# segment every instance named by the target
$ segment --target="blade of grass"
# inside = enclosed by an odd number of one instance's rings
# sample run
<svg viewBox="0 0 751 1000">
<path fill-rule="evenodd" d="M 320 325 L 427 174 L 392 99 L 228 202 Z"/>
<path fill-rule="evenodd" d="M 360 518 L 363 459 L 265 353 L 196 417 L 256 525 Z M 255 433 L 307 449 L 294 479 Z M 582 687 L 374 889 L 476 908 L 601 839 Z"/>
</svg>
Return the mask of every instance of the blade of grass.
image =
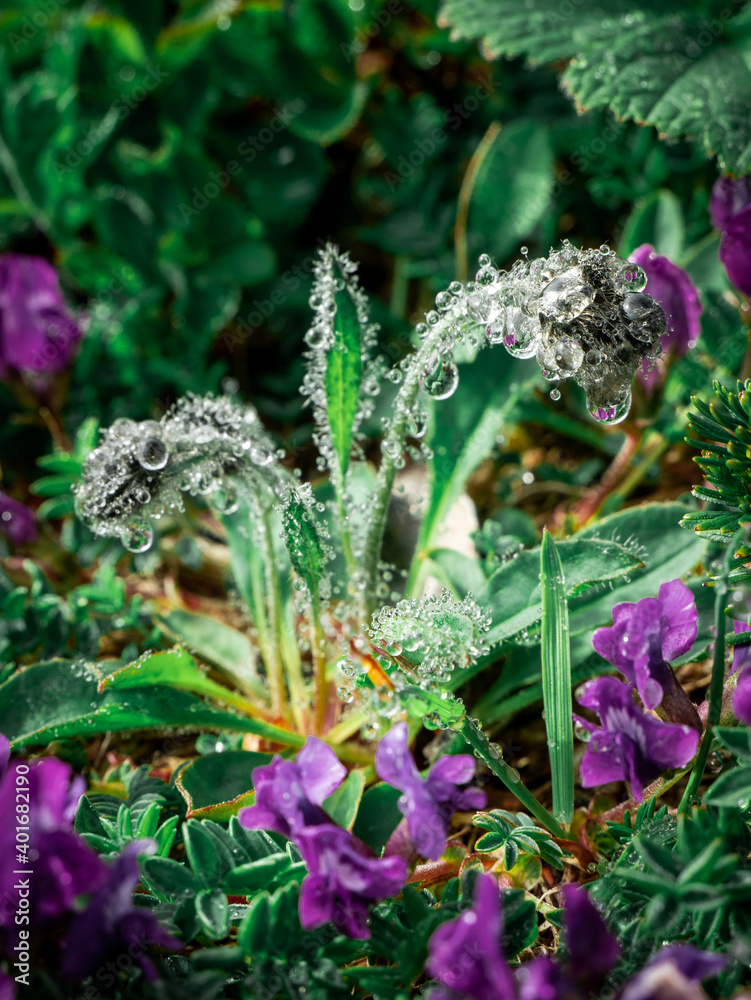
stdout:
<svg viewBox="0 0 751 1000">
<path fill-rule="evenodd" d="M 542 594 L 542 617 L 541 640 L 543 702 L 552 780 L 553 814 L 562 823 L 570 823 L 573 817 L 574 799 L 574 770 L 570 646 L 568 612 L 563 571 L 560 558 L 551 535 L 545 528 L 542 541 L 540 578 Z"/>
</svg>

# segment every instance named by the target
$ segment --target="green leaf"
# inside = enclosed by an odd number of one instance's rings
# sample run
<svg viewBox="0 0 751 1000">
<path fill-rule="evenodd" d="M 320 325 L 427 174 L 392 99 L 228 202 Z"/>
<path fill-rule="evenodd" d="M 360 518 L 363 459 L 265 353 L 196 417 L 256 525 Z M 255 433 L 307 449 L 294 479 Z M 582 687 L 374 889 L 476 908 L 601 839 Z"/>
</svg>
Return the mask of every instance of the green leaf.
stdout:
<svg viewBox="0 0 751 1000">
<path fill-rule="evenodd" d="M 366 791 L 362 798 L 352 832 L 357 837 L 364 842 L 380 855 L 388 840 L 404 816 L 396 805 L 402 793 L 388 784 L 378 784 Z"/>
<path fill-rule="evenodd" d="M 722 744 L 729 751 L 745 763 L 751 763 L 751 728 L 743 726 L 737 728 L 729 727 L 717 727 L 713 730 L 713 734 Z"/>
<path fill-rule="evenodd" d="M 324 379 L 326 394 L 326 411 L 332 442 L 339 464 L 340 475 L 343 476 L 347 469 L 357 415 L 362 374 L 361 335 L 357 306 L 347 287 L 335 294 L 336 310 L 333 326 L 334 337 L 332 347 L 326 354 L 326 367 Z"/>
<path fill-rule="evenodd" d="M 483 249 L 501 261 L 514 251 L 549 211 L 554 180 L 554 153 L 549 129 L 534 119 L 519 119 L 502 128 L 482 160 L 474 180 L 470 201 L 468 232 L 470 247 Z"/>
<path fill-rule="evenodd" d="M 530 0 L 521 7 L 513 0 L 445 0 L 441 19 L 463 38 L 483 38 L 488 49 L 497 55 L 526 56 L 538 62 L 570 61 L 562 80 L 581 108 L 609 107 L 618 117 L 655 126 L 666 139 L 678 139 L 687 135 L 700 138 L 708 156 L 717 154 L 722 170 L 742 175 L 751 170 L 751 120 L 745 110 L 751 102 L 751 69 L 748 33 L 748 8 L 724 10 L 709 30 L 709 12 L 703 4 L 691 5 L 675 1 L 655 6 L 645 0 L 613 0 L 604 8 L 586 3 L 563 11 L 558 0 Z"/>
<path fill-rule="evenodd" d="M 538 586 L 540 558 L 540 547 L 523 552 L 500 567 L 489 579 L 485 592 L 477 597 L 479 603 L 491 612 L 492 622 L 487 639 L 492 645 L 510 637 L 540 620 L 543 608 Z M 570 594 L 584 584 L 610 581 L 634 572 L 644 564 L 633 552 L 616 542 L 584 538 L 581 533 L 574 538 L 560 542 L 557 547 L 564 574 L 566 593 Z"/>
<path fill-rule="evenodd" d="M 284 509 L 283 518 L 284 538 L 290 560 L 295 571 L 305 582 L 313 594 L 317 593 L 324 566 L 324 556 L 321 542 L 312 512 L 295 496 L 291 495 Z"/>
<path fill-rule="evenodd" d="M 684 229 L 683 212 L 677 196 L 671 191 L 664 189 L 653 192 L 636 203 L 624 227 L 618 254 L 625 259 L 638 247 L 644 244 L 651 244 L 657 253 L 676 261 L 683 252 L 684 242 Z"/>
<path fill-rule="evenodd" d="M 323 808 L 337 825 L 349 830 L 353 828 L 365 786 L 365 779 L 362 771 L 352 770 L 336 791 L 323 802 Z"/>
<path fill-rule="evenodd" d="M 471 474 L 492 451 L 506 414 L 510 410 L 521 391 L 520 386 L 525 370 L 524 363 L 502 352 L 485 352 L 480 360 L 473 364 L 459 366 L 460 388 L 449 398 L 432 407 L 434 414 L 429 439 L 433 455 L 428 464 L 430 479 L 429 500 L 420 528 L 416 559 L 422 559 L 433 546 L 435 535 L 451 507 L 458 498 Z"/>
<path fill-rule="evenodd" d="M 192 730 L 248 732 L 298 748 L 305 741 L 298 734 L 287 732 L 260 720 L 219 709 L 185 692 L 170 687 L 158 686 L 119 689 L 112 685 L 100 693 L 98 689 L 99 677 L 76 664 L 63 660 L 52 660 L 19 670 L 0 686 L 0 729 L 15 745 L 43 745 L 54 739 L 73 736 L 90 736 L 110 731 L 176 728 Z"/>
<path fill-rule="evenodd" d="M 507 870 L 509 870 L 513 868 L 517 861 L 519 856 L 519 849 L 517 844 L 513 839 L 509 839 L 505 844 L 504 857 L 504 863 Z"/>
<path fill-rule="evenodd" d="M 153 887 L 164 896 L 171 899 L 179 900 L 196 895 L 202 888 L 198 880 L 186 866 L 172 859 L 154 856 L 141 859 L 140 865 L 149 885 Z"/>
<path fill-rule="evenodd" d="M 541 643 L 543 703 L 552 781 L 553 813 L 562 823 L 570 823 L 573 817 L 574 799 L 574 774 L 570 647 L 566 581 L 557 548 L 550 534 L 546 529 L 542 539 L 540 579 L 542 594 Z"/>
<path fill-rule="evenodd" d="M 193 872 L 206 888 L 213 888 L 222 883 L 225 877 L 235 866 L 234 859 L 229 849 L 220 842 L 213 838 L 201 822 L 192 819 L 183 824 L 182 834 L 188 860 Z"/>
<path fill-rule="evenodd" d="M 267 887 L 278 877 L 289 870 L 291 866 L 291 861 L 288 853 L 280 852 L 270 856 L 238 866 L 226 875 L 224 882 L 225 889 L 232 894 L 241 894 L 245 895 Z"/>
<path fill-rule="evenodd" d="M 203 660 L 215 666 L 244 689 L 267 700 L 268 694 L 257 673 L 252 645 L 246 635 L 214 618 L 174 608 L 166 614 L 157 617 L 156 621 L 170 636 L 183 642 Z"/>
<path fill-rule="evenodd" d="M 220 753 L 214 753 L 199 757 L 180 770 L 175 783 L 188 805 L 187 817 L 210 818 L 216 820 L 225 820 L 238 813 L 243 806 L 250 805 L 254 801 L 252 773 L 255 768 L 269 763 L 273 756 L 269 754 L 240 750 L 226 750 Z"/>
<path fill-rule="evenodd" d="M 438 548 L 429 550 L 427 557 L 431 563 L 431 570 L 435 567 L 437 574 L 461 599 L 471 593 L 477 594 L 485 587 L 486 577 L 478 560 L 460 552 L 447 548 Z"/>
<path fill-rule="evenodd" d="M 210 940 L 217 941 L 223 940 L 229 932 L 230 920 L 230 913 L 227 898 L 221 889 L 216 888 L 202 891 L 196 896 L 195 903 L 196 914 L 202 931 Z"/>
<path fill-rule="evenodd" d="M 704 802 L 711 805 L 738 808 L 745 808 L 751 799 L 751 766 L 741 766 L 719 776 L 709 789 L 704 796 Z"/>
</svg>

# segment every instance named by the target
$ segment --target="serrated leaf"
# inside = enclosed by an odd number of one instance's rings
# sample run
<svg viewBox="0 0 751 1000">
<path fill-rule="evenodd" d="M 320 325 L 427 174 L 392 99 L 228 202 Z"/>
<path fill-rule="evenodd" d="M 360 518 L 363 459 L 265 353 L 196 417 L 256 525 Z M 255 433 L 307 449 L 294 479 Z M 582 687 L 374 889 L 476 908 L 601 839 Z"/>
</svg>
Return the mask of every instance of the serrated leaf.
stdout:
<svg viewBox="0 0 751 1000">
<path fill-rule="evenodd" d="M 564 13 L 558 0 L 530 0 L 521 7 L 512 0 L 444 0 L 442 19 L 464 38 L 482 38 L 493 54 L 512 56 L 525 55 L 538 62 L 570 61 L 562 79 L 582 108 L 608 107 L 619 117 L 654 126 L 667 138 L 677 139 L 687 135 L 700 138 L 708 155 L 717 155 L 723 170 L 741 175 L 751 170 L 751 121 L 747 110 L 751 100 L 751 71 L 746 26 L 748 14 L 743 8 L 732 17 L 729 10 L 719 31 L 708 31 L 705 7 L 672 2 L 656 6 L 644 0 L 612 0 L 606 5 L 594 4 L 574 5 Z"/>
</svg>

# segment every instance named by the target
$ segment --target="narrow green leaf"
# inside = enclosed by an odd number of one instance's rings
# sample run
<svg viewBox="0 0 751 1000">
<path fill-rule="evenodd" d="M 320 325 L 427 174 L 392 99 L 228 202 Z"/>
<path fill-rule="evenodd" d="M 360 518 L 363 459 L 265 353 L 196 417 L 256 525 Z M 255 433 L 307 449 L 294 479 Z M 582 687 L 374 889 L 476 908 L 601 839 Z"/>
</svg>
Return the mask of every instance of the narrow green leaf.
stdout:
<svg viewBox="0 0 751 1000">
<path fill-rule="evenodd" d="M 332 442 L 339 464 L 342 477 L 347 469 L 358 407 L 362 374 L 361 335 L 356 304 L 346 287 L 335 295 L 336 313 L 333 326 L 334 338 L 333 345 L 326 355 L 326 368 L 324 380 L 326 393 L 327 415 Z"/>
<path fill-rule="evenodd" d="M 565 580 L 561 561 L 551 535 L 545 529 L 541 549 L 542 628 L 541 637 L 543 699 L 552 780 L 553 813 L 562 823 L 570 823 L 573 817 L 574 787 L 573 734 L 569 627 Z"/>
<path fill-rule="evenodd" d="M 720 776 L 709 789 L 704 796 L 704 803 L 716 806 L 723 806 L 737 808 L 747 806 L 751 797 L 751 767 L 745 766 L 736 768 Z"/>
</svg>

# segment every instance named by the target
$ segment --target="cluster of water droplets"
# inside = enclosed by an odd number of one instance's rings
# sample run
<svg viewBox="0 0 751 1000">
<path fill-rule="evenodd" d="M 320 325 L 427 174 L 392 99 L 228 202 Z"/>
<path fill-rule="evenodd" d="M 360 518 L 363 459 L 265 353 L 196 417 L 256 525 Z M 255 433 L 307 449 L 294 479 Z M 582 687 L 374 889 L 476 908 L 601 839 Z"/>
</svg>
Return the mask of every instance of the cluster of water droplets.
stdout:
<svg viewBox="0 0 751 1000">
<path fill-rule="evenodd" d="M 617 257 L 607 246 L 594 250 L 578 250 L 566 241 L 559 250 L 552 251 L 547 258 L 529 260 L 526 253 L 507 271 L 496 269 L 488 255 L 481 255 L 475 280 L 464 284 L 456 281 L 436 297 L 436 307 L 416 329 L 421 338 L 430 342 L 421 358 L 420 387 L 436 400 L 448 398 L 458 387 L 459 374 L 451 354 L 460 340 L 478 346 L 478 330 L 491 345 L 502 345 L 511 355 L 521 358 L 535 357 L 545 378 L 552 382 L 551 398 L 560 398 L 559 383 L 570 378 L 585 389 L 590 415 L 601 423 L 616 424 L 630 412 L 632 379 L 643 361 L 659 356 L 660 338 L 665 329 L 665 317 L 660 305 L 643 292 L 647 279 L 641 267 Z"/>
<path fill-rule="evenodd" d="M 130 552 L 147 551 L 154 539 L 150 519 L 184 509 L 184 495 L 211 496 L 212 506 L 227 515 L 238 508 L 238 491 L 249 485 L 273 497 L 279 490 L 278 460 L 284 456 L 264 430 L 254 407 L 239 405 L 230 398 L 189 394 L 178 401 L 159 421 L 118 420 L 102 433 L 98 447 L 90 453 L 84 464 L 82 481 L 74 487 L 77 514 L 96 534 L 118 537 Z"/>
</svg>

